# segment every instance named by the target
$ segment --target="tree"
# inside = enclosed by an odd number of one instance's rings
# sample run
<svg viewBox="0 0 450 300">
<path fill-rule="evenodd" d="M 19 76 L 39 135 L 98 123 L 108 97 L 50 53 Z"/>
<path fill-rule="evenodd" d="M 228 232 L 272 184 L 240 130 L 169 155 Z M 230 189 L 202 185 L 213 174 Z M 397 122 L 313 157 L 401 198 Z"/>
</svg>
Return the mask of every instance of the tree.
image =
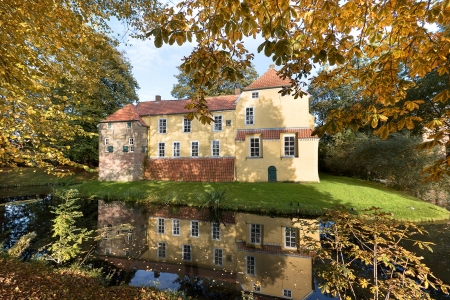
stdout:
<svg viewBox="0 0 450 300">
<path fill-rule="evenodd" d="M 207 96 L 230 95 L 234 95 L 236 87 L 245 87 L 249 85 L 258 78 L 258 74 L 255 70 L 253 64 L 251 66 L 245 69 L 243 73 L 243 77 L 235 82 L 225 81 L 221 81 L 215 80 L 215 85 L 210 88 L 205 88 L 205 93 Z M 178 67 L 180 74 L 174 76 L 178 79 L 178 83 L 174 85 L 171 92 L 172 96 L 178 99 L 190 99 L 194 97 L 196 91 L 193 87 L 191 80 L 192 80 L 192 76 L 195 71 L 193 70 L 188 74 L 180 67 Z"/>
<path fill-rule="evenodd" d="M 434 96 L 433 101 L 445 104 L 445 115 L 426 122 L 413 113 L 423 108 L 423 99 L 416 99 L 399 104 L 405 97 L 408 89 L 414 86 L 416 78 L 422 78 L 433 69 L 440 75 L 450 75 L 450 36 L 444 31 L 433 31 L 428 29 L 430 24 L 450 25 L 450 4 L 449 0 L 435 1 L 399 1 L 377 2 L 312 0 L 300 1 L 216 1 L 184 0 L 173 6 L 166 6 L 163 13 L 156 15 L 157 26 L 147 34 L 153 37 L 155 46 L 160 47 L 164 44 L 181 44 L 195 40 L 196 46 L 180 67 L 185 71 L 196 70 L 191 81 L 197 92 L 189 108 L 195 108 L 199 119 L 207 121 L 210 115 L 204 100 L 204 89 L 211 87 L 211 80 L 219 77 L 233 82 L 249 64 L 254 55 L 247 51 L 243 42 L 244 37 L 262 36 L 264 41 L 257 50 L 272 58 L 276 65 L 281 66 L 279 73 L 282 77 L 294 79 L 292 86 L 283 90 L 281 94 L 292 93 L 296 96 L 303 95 L 302 84 L 304 79 L 310 77 L 312 69 L 317 65 L 325 66 L 325 70 L 312 79 L 313 84 L 333 89 L 339 86 L 348 85 L 358 93 L 360 99 L 368 98 L 372 102 L 365 108 L 357 103 L 350 108 L 338 109 L 329 115 L 324 125 L 315 130 L 319 135 L 336 133 L 346 128 L 357 129 L 368 124 L 377 129 L 375 133 L 385 139 L 391 133 L 405 128 L 412 129 L 420 123 L 436 133 L 430 136 L 432 141 L 423 145 L 429 147 L 450 143 L 444 139 L 450 135 L 448 120 L 450 113 L 450 90 L 446 89 Z M 442 157 L 429 168 L 430 179 L 437 179 L 445 175 L 450 175 L 450 157 Z M 407 77 L 398 75 L 407 69 Z"/>
<path fill-rule="evenodd" d="M 53 168 L 51 163 L 72 164 L 63 151 L 70 145 L 66 142 L 77 136 L 93 136 L 89 133 L 85 133 L 82 126 L 76 123 L 83 116 L 68 113 L 69 106 L 79 107 L 90 102 L 90 98 L 85 96 L 90 95 L 101 80 L 98 65 L 91 60 L 93 51 L 98 51 L 98 55 L 106 55 L 111 48 L 103 35 L 97 31 L 108 32 L 106 20 L 111 17 L 116 17 L 120 20 L 124 20 L 142 31 L 153 22 L 149 21 L 144 25 L 139 25 L 143 19 L 147 20 L 159 9 L 154 0 L 136 0 L 127 2 L 116 0 L 97 1 L 79 0 L 32 0 L 28 1 L 6 0 L 0 5 L 1 24 L 0 39 L 2 43 L 0 50 L 0 167 L 23 165 L 39 167 Z M 86 85 L 81 96 L 79 91 L 65 84 L 74 82 L 82 82 Z M 66 89 L 63 95 L 56 91 Z"/>
</svg>

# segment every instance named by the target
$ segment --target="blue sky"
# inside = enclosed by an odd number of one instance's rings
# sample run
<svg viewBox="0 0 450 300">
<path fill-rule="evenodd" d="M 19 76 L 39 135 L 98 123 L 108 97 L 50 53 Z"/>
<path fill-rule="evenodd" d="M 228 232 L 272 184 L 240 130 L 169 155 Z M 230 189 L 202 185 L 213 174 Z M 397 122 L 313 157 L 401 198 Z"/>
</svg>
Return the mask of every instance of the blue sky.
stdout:
<svg viewBox="0 0 450 300">
<path fill-rule="evenodd" d="M 175 45 L 163 45 L 162 48 L 156 48 L 151 40 L 142 41 L 130 38 L 126 40 L 128 45 L 122 42 L 118 50 L 126 52 L 125 56 L 129 59 L 133 68 L 132 72 L 140 87 L 138 91 L 139 98 L 141 102 L 154 100 L 156 95 L 161 95 L 163 100 L 172 100 L 173 98 L 170 93 L 174 84 L 178 83 L 174 76 L 179 73 L 177 68 L 182 62 L 182 58 L 189 55 L 194 45 L 187 43 L 181 46 Z M 260 76 L 268 70 L 272 60 L 263 54 L 257 54 L 257 47 L 264 41 L 261 39 L 256 40 L 249 38 L 243 42 L 249 51 L 255 54 L 253 62 L 257 71 Z M 124 27 L 117 22 L 111 22 L 110 25 L 115 32 L 116 36 L 120 40 L 124 40 Z"/>
</svg>

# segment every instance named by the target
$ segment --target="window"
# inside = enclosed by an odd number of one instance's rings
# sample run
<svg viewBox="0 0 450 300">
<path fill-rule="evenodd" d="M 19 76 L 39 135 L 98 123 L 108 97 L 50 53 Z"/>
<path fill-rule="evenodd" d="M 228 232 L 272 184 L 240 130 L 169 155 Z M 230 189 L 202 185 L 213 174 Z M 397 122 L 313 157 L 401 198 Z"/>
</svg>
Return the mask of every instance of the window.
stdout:
<svg viewBox="0 0 450 300">
<path fill-rule="evenodd" d="M 191 157 L 198 157 L 199 155 L 199 142 L 195 141 L 193 142 L 191 142 Z"/>
<path fill-rule="evenodd" d="M 296 228 L 286 227 L 285 228 L 285 239 L 284 244 L 285 248 L 295 248 L 297 247 L 296 242 L 297 232 Z"/>
<path fill-rule="evenodd" d="M 250 243 L 253 244 L 261 244 L 261 237 L 262 229 L 262 225 L 258 224 L 250 224 Z"/>
<path fill-rule="evenodd" d="M 181 235 L 180 234 L 180 220 L 178 219 L 173 219 L 172 222 L 172 235 L 177 236 Z"/>
<path fill-rule="evenodd" d="M 283 296 L 286 297 L 292 298 L 292 292 L 291 290 L 283 289 Z"/>
<path fill-rule="evenodd" d="M 128 233 L 127 236 L 127 241 L 130 242 L 132 241 L 132 237 L 133 237 L 132 233 Z"/>
<path fill-rule="evenodd" d="M 104 143 L 106 144 L 104 145 L 109 145 L 109 138 L 105 138 Z"/>
<path fill-rule="evenodd" d="M 212 141 L 211 150 L 211 155 L 214 156 L 220 156 L 220 141 L 216 140 L 214 140 Z"/>
<path fill-rule="evenodd" d="M 112 123 L 107 123 L 107 129 L 111 129 L 112 127 Z"/>
<path fill-rule="evenodd" d="M 159 151 L 158 154 L 159 152 L 159 157 L 165 157 L 165 144 L 164 142 L 160 142 L 158 147 Z"/>
<path fill-rule="evenodd" d="M 166 233 L 165 232 L 165 219 L 161 218 L 158 218 L 157 221 L 157 233 L 162 234 Z"/>
<path fill-rule="evenodd" d="M 250 157 L 260 157 L 260 138 L 250 138 L 249 143 L 250 141 Z"/>
<path fill-rule="evenodd" d="M 162 242 L 158 242 L 157 245 L 157 257 L 160 258 L 165 258 L 166 256 L 166 243 Z"/>
<path fill-rule="evenodd" d="M 173 142 L 173 157 L 180 157 L 180 142 Z"/>
<path fill-rule="evenodd" d="M 253 256 L 246 256 L 246 274 L 249 275 L 256 275 L 255 268 L 255 257 Z"/>
<path fill-rule="evenodd" d="M 113 151 L 113 146 L 107 146 L 107 152 L 108 152 L 112 153 Z"/>
<path fill-rule="evenodd" d="M 214 116 L 214 124 L 213 131 L 222 131 L 222 116 L 220 115 L 216 116 Z"/>
<path fill-rule="evenodd" d="M 259 98 L 259 92 L 252 92 L 252 98 Z"/>
<path fill-rule="evenodd" d="M 223 250 L 221 249 L 214 249 L 213 252 L 214 264 L 217 265 L 222 266 L 223 264 Z"/>
<path fill-rule="evenodd" d="M 253 125 L 254 123 L 254 108 L 252 107 L 247 107 L 245 113 L 245 125 Z"/>
<path fill-rule="evenodd" d="M 127 122 L 127 128 L 132 128 L 132 122 Z"/>
<path fill-rule="evenodd" d="M 129 151 L 129 147 L 127 146 L 123 146 L 123 152 L 128 152 Z"/>
<path fill-rule="evenodd" d="M 193 237 L 199 237 L 199 222 L 197 221 L 192 221 L 190 222 L 191 232 L 190 236 Z"/>
<path fill-rule="evenodd" d="M 129 150 L 130 152 L 134 152 L 134 138 L 129 138 Z"/>
<path fill-rule="evenodd" d="M 158 133 L 164 133 L 164 135 L 167 131 L 167 119 L 159 119 L 158 124 Z"/>
<path fill-rule="evenodd" d="M 231 126 L 231 120 L 226 120 L 226 126 Z"/>
<path fill-rule="evenodd" d="M 220 227 L 220 223 L 211 223 L 211 234 L 212 240 L 220 240 L 220 235 L 221 231 Z"/>
<path fill-rule="evenodd" d="M 110 255 L 111 253 L 111 249 L 109 248 L 105 248 L 105 255 Z"/>
<path fill-rule="evenodd" d="M 293 136 L 285 136 L 284 139 L 284 156 L 295 156 L 295 136 L 291 135 Z"/>
<path fill-rule="evenodd" d="M 130 256 L 130 251 L 129 250 L 125 250 L 125 256 L 128 257 Z"/>
<path fill-rule="evenodd" d="M 191 261 L 192 259 L 192 252 L 191 245 L 182 245 L 182 260 Z"/>
<path fill-rule="evenodd" d="M 184 133 L 188 133 L 191 132 L 192 128 L 192 124 L 191 120 L 189 120 L 185 118 L 183 118 L 183 131 Z"/>
</svg>

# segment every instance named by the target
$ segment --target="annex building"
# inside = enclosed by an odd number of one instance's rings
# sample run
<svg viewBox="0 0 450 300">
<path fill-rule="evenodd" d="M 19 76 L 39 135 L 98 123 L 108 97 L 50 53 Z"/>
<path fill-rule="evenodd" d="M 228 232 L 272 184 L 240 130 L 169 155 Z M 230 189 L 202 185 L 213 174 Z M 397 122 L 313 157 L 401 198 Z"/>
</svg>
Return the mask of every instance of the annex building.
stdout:
<svg viewBox="0 0 450 300">
<path fill-rule="evenodd" d="M 163 100 L 157 95 L 155 101 L 141 102 L 136 105 L 128 104 L 99 123 L 99 179 L 106 181 L 121 181 L 154 180 L 224 182 L 240 181 L 245 182 L 289 181 L 298 182 L 318 182 L 318 147 L 319 137 L 311 135 L 314 125 L 314 118 L 309 112 L 309 94 L 297 99 L 290 95 L 282 96 L 279 92 L 283 86 L 290 86 L 290 81 L 279 77 L 272 64 L 269 70 L 242 91 L 236 89 L 235 95 L 210 97 L 206 99 L 214 122 L 204 125 L 196 119 L 190 121 L 183 116 L 189 111 L 184 108 L 191 100 Z"/>
</svg>

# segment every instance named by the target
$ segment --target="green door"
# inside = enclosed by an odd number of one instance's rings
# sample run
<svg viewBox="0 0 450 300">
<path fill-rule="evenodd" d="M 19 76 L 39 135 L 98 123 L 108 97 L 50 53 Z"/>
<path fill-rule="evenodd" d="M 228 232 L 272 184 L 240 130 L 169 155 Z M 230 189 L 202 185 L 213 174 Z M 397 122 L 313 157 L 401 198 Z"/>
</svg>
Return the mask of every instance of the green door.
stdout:
<svg viewBox="0 0 450 300">
<path fill-rule="evenodd" d="M 276 182 L 277 180 L 276 167 L 274 166 L 270 166 L 268 169 L 268 181 L 271 182 Z"/>
</svg>

